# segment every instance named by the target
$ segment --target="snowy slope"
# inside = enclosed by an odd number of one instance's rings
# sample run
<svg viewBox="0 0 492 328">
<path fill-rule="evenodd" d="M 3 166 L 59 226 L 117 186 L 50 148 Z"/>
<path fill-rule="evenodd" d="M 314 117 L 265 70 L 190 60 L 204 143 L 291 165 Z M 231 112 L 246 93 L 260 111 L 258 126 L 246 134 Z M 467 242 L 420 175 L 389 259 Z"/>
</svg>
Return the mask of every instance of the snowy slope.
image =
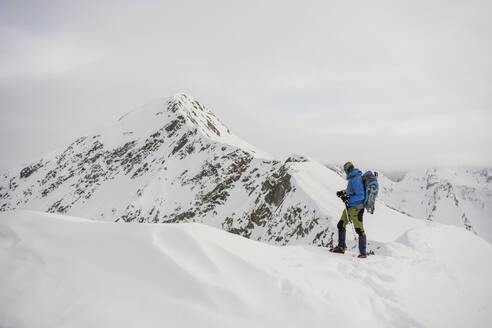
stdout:
<svg viewBox="0 0 492 328">
<path fill-rule="evenodd" d="M 474 232 L 492 243 L 492 169 L 463 167 L 441 167 L 424 170 L 419 170 L 408 172 L 401 181 L 396 182 L 382 176 L 380 177 L 382 188 L 380 199 L 395 208 L 416 217 L 463 227 Z"/>
<path fill-rule="evenodd" d="M 93 134 L 78 139 L 66 148 L 47 155 L 35 162 L 0 175 L 0 211 L 24 209 L 66 214 L 104 221 L 147 222 L 200 222 L 256 240 L 282 245 L 291 244 L 332 245 L 336 231 L 336 224 L 344 206 L 335 195 L 336 191 L 346 186 L 346 181 L 317 162 L 300 156 L 294 156 L 280 160 L 273 159 L 234 135 L 204 106 L 187 94 L 179 94 L 170 98 L 157 100 L 129 113 L 118 120 L 114 125 L 101 129 Z"/>
<path fill-rule="evenodd" d="M 51 214 L 22 211 L 0 213 L 0 327 L 215 327 L 489 327 L 492 310 L 490 281 L 492 246 L 464 229 L 409 218 L 401 224 L 391 213 L 379 214 L 381 221 L 372 220 L 373 230 L 383 231 L 382 226 L 391 221 L 394 225 L 380 241 L 380 254 L 361 261 L 349 255 L 330 254 L 326 249 L 307 245 L 280 247 L 256 242 L 200 224 L 177 224 L 155 225 L 107 223 Z"/>
</svg>

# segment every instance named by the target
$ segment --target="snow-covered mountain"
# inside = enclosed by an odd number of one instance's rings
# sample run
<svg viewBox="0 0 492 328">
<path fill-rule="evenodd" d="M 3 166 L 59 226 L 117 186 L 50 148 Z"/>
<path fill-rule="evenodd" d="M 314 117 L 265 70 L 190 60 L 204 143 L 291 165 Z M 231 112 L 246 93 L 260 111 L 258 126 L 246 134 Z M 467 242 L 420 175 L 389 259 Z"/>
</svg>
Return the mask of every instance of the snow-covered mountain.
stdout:
<svg viewBox="0 0 492 328">
<path fill-rule="evenodd" d="M 158 100 L 129 113 L 112 126 L 78 139 L 69 146 L 0 176 L 0 327 L 256 327 L 324 327 L 328 325 L 350 327 L 489 327 L 491 309 L 489 280 L 492 245 L 464 229 L 412 217 L 378 202 L 375 215 L 366 215 L 363 219 L 371 250 L 377 255 L 358 260 L 355 240 L 349 230 L 347 237 L 350 250 L 345 255 L 329 253 L 326 248 L 309 246 L 333 244 L 337 220 L 344 207 L 334 193 L 347 185 L 339 169 L 332 170 L 300 155 L 277 161 L 233 135 L 209 110 L 188 95 L 180 94 L 170 98 Z M 396 185 L 381 176 L 382 200 L 395 193 Z M 122 222 L 164 222 L 170 224 L 126 224 Z M 288 247 L 269 245 L 253 240 L 263 241 Z M 487 171 L 479 185 L 491 175 Z"/>
<path fill-rule="evenodd" d="M 336 230 L 335 225 L 344 205 L 333 195 L 337 189 L 343 188 L 345 181 L 320 164 L 300 156 L 292 156 L 283 160 L 276 160 L 235 136 L 207 108 L 185 93 L 170 98 L 157 100 L 129 113 L 121 118 L 113 125 L 78 139 L 64 149 L 51 153 L 32 163 L 2 174 L 0 180 L 0 210 L 5 211 L 16 209 L 27 209 L 85 217 L 98 220 L 136 222 L 202 222 L 250 238 L 277 244 L 310 243 L 321 245 L 331 244 Z"/>
<path fill-rule="evenodd" d="M 442 167 L 423 170 L 417 170 L 409 172 L 398 183 L 381 175 L 381 190 L 380 199 L 387 204 L 414 217 L 427 219 L 434 221 L 463 227 L 477 234 L 492 243 L 492 169 L 484 168 L 458 167 Z"/>
</svg>

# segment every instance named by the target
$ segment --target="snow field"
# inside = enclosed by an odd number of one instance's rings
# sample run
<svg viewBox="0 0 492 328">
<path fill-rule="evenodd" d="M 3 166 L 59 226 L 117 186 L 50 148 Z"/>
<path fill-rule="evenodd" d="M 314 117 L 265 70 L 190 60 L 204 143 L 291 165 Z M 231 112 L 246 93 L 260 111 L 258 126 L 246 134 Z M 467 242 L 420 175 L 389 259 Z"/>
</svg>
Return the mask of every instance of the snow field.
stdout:
<svg viewBox="0 0 492 328">
<path fill-rule="evenodd" d="M 0 327 L 301 327 L 464 327 L 488 327 L 490 322 L 492 288 L 488 282 L 491 271 L 492 246 L 464 229 L 432 223 L 410 227 L 393 241 L 380 242 L 379 254 L 362 261 L 349 255 L 330 254 L 327 249 L 310 246 L 295 246 L 279 247 L 253 241 L 200 224 L 118 224 L 26 211 L 0 213 Z"/>
</svg>

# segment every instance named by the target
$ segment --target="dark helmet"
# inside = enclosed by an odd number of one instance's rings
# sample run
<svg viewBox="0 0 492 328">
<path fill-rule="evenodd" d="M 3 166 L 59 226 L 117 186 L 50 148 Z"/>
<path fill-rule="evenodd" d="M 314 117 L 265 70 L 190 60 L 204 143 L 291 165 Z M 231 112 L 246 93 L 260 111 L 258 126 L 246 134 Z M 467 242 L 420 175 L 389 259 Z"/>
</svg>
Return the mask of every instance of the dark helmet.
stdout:
<svg viewBox="0 0 492 328">
<path fill-rule="evenodd" d="M 343 167 L 345 172 L 347 175 L 347 176 L 351 173 L 354 168 L 354 165 L 350 162 L 346 162 L 348 163 L 345 163 Z"/>
</svg>

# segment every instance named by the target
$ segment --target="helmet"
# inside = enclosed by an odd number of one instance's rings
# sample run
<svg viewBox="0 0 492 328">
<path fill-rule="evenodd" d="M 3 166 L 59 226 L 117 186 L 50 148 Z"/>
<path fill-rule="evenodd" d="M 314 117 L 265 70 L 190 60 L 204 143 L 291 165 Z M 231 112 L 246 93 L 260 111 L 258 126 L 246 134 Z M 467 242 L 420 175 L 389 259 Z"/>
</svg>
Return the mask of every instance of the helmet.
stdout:
<svg viewBox="0 0 492 328">
<path fill-rule="evenodd" d="M 350 162 L 346 162 L 348 163 L 345 163 L 343 167 L 345 172 L 347 175 L 347 177 L 354 168 L 354 165 Z"/>
</svg>

